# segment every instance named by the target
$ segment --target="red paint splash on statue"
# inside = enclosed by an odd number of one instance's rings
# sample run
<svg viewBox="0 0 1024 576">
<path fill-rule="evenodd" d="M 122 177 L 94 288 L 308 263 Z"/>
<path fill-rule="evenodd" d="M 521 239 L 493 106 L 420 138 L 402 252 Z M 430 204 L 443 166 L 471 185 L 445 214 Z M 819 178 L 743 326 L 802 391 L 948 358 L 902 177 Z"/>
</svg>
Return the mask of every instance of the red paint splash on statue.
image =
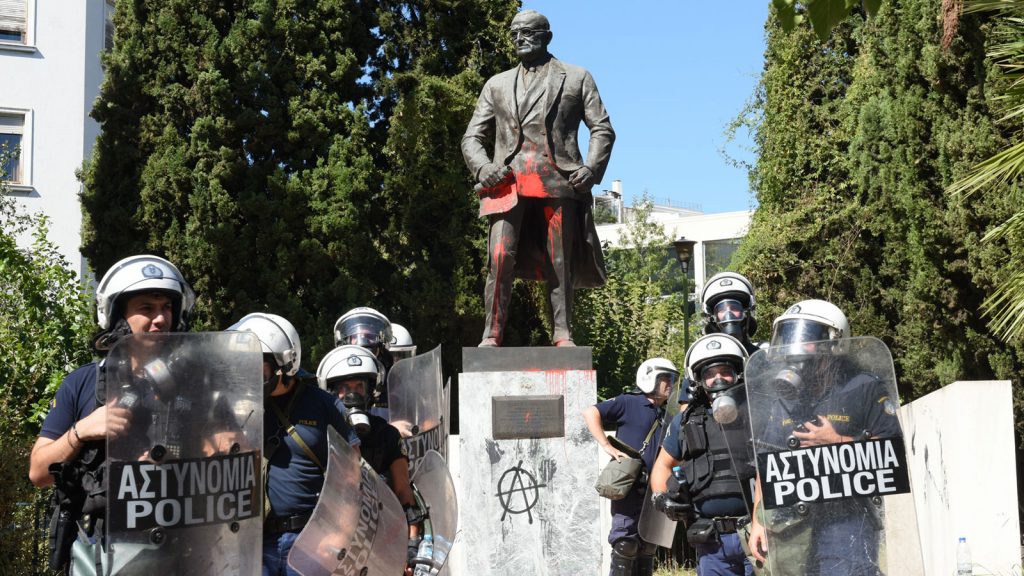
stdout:
<svg viewBox="0 0 1024 576">
<path fill-rule="evenodd" d="M 547 245 L 550 261 L 555 262 L 557 258 L 556 251 L 556 246 L 560 245 L 563 237 L 562 210 L 551 206 L 544 206 L 544 214 L 547 225 L 548 240 Z"/>
<path fill-rule="evenodd" d="M 518 188 L 518 192 L 521 197 L 548 198 L 552 196 L 549 192 L 543 178 L 550 173 L 550 165 L 545 161 L 537 161 L 541 156 L 535 144 L 525 143 L 523 150 L 523 170 L 515 172 L 515 180 Z"/>
<path fill-rule="evenodd" d="M 503 271 L 508 266 L 514 266 L 514 260 L 515 248 L 510 245 L 510 241 L 507 237 L 503 237 L 501 241 L 497 242 L 493 247 L 490 255 L 491 261 L 491 265 L 495 271 L 496 277 L 501 279 Z M 501 310 L 500 303 L 502 301 L 501 294 L 503 287 L 502 282 L 497 282 L 494 288 L 495 292 L 493 300 L 491 315 L 492 317 L 491 334 L 501 334 L 501 328 L 505 323 L 505 315 L 507 312 Z"/>
</svg>

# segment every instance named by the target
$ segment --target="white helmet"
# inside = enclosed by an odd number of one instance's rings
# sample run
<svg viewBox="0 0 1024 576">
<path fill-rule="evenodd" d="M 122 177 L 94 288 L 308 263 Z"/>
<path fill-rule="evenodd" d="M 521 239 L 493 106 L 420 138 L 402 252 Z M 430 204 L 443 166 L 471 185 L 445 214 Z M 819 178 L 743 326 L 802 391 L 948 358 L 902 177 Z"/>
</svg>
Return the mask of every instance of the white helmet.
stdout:
<svg viewBox="0 0 1024 576">
<path fill-rule="evenodd" d="M 365 377 L 369 379 L 369 387 L 366 392 L 369 397 L 374 389 L 383 384 L 385 369 L 382 363 L 365 348 L 354 345 L 344 345 L 331 350 L 322 360 L 317 369 L 317 376 L 320 388 L 329 391 L 328 382 L 337 378 Z"/>
<path fill-rule="evenodd" d="M 670 360 L 658 357 L 646 360 L 640 366 L 637 371 L 636 378 L 636 386 L 645 394 L 649 394 L 655 390 L 657 379 L 663 374 L 669 374 L 672 380 L 671 384 L 673 387 L 678 380 L 679 372 L 675 365 Z"/>
<path fill-rule="evenodd" d="M 701 293 L 701 311 L 706 326 L 714 329 L 707 332 L 724 332 L 738 338 L 745 332 L 749 338 L 756 330 L 756 322 L 754 315 L 756 308 L 756 300 L 752 283 L 744 276 L 738 273 L 726 271 L 712 276 L 705 284 Z M 739 308 L 737 316 L 719 321 L 716 313 L 719 306 L 725 306 L 731 309 Z M 728 300 L 736 301 L 730 308 Z"/>
<path fill-rule="evenodd" d="M 702 383 L 701 374 L 704 369 L 717 364 L 726 363 L 733 365 L 738 374 L 742 372 L 748 356 L 746 349 L 738 340 L 726 334 L 716 333 L 700 337 L 689 347 L 685 358 L 687 378 L 698 385 Z"/>
<path fill-rule="evenodd" d="M 782 354 L 802 355 L 807 353 L 799 345 L 803 343 L 836 340 L 851 337 L 851 331 L 847 317 L 836 305 L 823 300 L 811 299 L 796 303 L 773 321 L 771 347 L 784 347 Z"/>
<path fill-rule="evenodd" d="M 299 335 L 293 325 L 287 320 L 279 315 L 267 313 L 252 313 L 245 316 L 226 330 L 231 331 L 249 331 L 254 333 L 260 341 L 263 354 L 271 354 L 278 366 L 286 376 L 293 376 L 299 371 L 301 359 L 301 347 Z"/>
<path fill-rule="evenodd" d="M 415 356 L 417 348 L 408 330 L 400 324 L 391 323 L 392 337 L 389 350 L 396 359 L 407 358 Z"/>
<path fill-rule="evenodd" d="M 101 279 L 96 292 L 98 325 L 104 330 L 112 328 L 119 319 L 115 317 L 121 313 L 117 308 L 122 296 L 143 292 L 166 292 L 172 296 L 174 311 L 172 329 L 179 331 L 186 331 L 188 319 L 195 303 L 195 295 L 176 266 L 165 259 L 151 255 L 136 255 L 121 260 L 110 267 Z"/>
<path fill-rule="evenodd" d="M 393 340 L 392 327 L 388 318 L 376 310 L 368 307 L 357 307 L 343 314 L 336 322 L 334 326 L 334 338 L 336 346 L 352 344 L 368 348 L 380 345 L 385 349 L 389 349 Z"/>
</svg>

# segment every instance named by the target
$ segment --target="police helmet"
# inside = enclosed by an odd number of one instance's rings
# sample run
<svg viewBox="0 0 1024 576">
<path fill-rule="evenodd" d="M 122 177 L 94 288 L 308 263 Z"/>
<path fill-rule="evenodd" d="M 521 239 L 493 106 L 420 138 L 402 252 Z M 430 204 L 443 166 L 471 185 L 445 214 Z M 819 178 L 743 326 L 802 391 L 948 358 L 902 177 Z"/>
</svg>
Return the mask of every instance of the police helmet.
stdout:
<svg viewBox="0 0 1024 576">
<path fill-rule="evenodd" d="M 332 392 L 329 383 L 337 379 L 362 378 L 366 380 L 368 384 L 365 394 L 369 396 L 375 388 L 383 384 L 385 369 L 382 363 L 365 348 L 357 345 L 342 345 L 330 351 L 321 361 L 317 369 L 317 376 L 320 388 Z"/>
<path fill-rule="evenodd" d="M 371 307 L 357 307 L 343 314 L 336 322 L 334 326 L 335 346 L 356 345 L 368 348 L 381 346 L 386 350 L 390 348 L 393 338 L 391 323 L 386 316 Z"/>
<path fill-rule="evenodd" d="M 671 381 L 670 385 L 674 386 L 677 381 L 679 376 L 679 372 L 675 365 L 669 360 L 664 358 L 653 358 L 645 361 L 641 364 L 637 371 L 636 382 L 637 387 L 645 394 L 650 394 L 655 390 L 657 381 L 659 376 L 666 374 L 670 376 Z"/>
<path fill-rule="evenodd" d="M 735 338 L 726 334 L 720 334 L 716 333 L 703 336 L 695 341 L 688 350 L 685 358 L 687 378 L 694 382 L 697 387 L 705 387 L 703 375 L 704 370 L 718 365 L 727 364 L 732 366 L 736 376 L 733 382 L 723 386 L 718 386 L 708 391 L 716 392 L 732 387 L 739 383 L 748 355 L 745 347 Z"/>
<path fill-rule="evenodd" d="M 415 356 L 417 347 L 414 343 L 410 333 L 406 328 L 401 325 L 396 323 L 391 323 L 392 337 L 389 350 L 396 359 L 409 358 Z"/>
<path fill-rule="evenodd" d="M 278 368 L 287 376 L 293 376 L 299 371 L 301 359 L 301 345 L 299 336 L 293 325 L 286 319 L 276 314 L 264 313 L 252 313 L 245 316 L 226 330 L 231 331 L 252 331 L 260 341 L 263 354 L 272 356 Z"/>
<path fill-rule="evenodd" d="M 740 339 L 745 333 L 747 337 L 752 336 L 756 331 L 757 326 L 755 316 L 756 300 L 752 283 L 744 276 L 736 272 L 726 271 L 714 275 L 705 284 L 701 292 L 701 309 L 706 333 L 723 332 Z M 720 313 L 724 319 L 719 319 Z"/>
<path fill-rule="evenodd" d="M 809 354 L 802 344 L 814 342 L 832 341 L 828 351 L 839 352 L 840 348 L 837 341 L 852 336 L 847 316 L 836 305 L 823 300 L 811 299 L 799 302 L 789 308 L 773 322 L 771 341 L 771 348 L 787 356 L 801 356 Z M 815 352 L 827 351 L 819 349 Z"/>
<path fill-rule="evenodd" d="M 108 330 L 116 325 L 123 310 L 125 297 L 141 293 L 157 292 L 167 294 L 172 300 L 173 309 L 172 329 L 176 331 L 185 331 L 195 302 L 195 295 L 177 267 L 165 259 L 151 255 L 137 255 L 120 260 L 107 270 L 98 285 L 96 293 L 98 325 L 103 330 Z"/>
</svg>

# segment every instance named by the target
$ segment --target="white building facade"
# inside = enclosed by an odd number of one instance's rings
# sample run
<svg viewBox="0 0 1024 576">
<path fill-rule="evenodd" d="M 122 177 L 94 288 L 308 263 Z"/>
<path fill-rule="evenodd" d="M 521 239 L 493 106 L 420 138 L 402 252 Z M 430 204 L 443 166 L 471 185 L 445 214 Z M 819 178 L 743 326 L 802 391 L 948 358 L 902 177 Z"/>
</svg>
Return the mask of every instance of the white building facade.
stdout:
<svg viewBox="0 0 1024 576">
<path fill-rule="evenodd" d="M 110 20 L 113 10 L 112 0 L 77 0 L 73 2 L 47 2 L 39 0 L 0 0 L 0 76 L 7 81 L 0 83 L 0 147 L 20 149 L 20 154 L 2 166 L 10 193 L 29 211 L 46 213 L 50 220 L 49 236 L 76 271 L 84 276 L 86 264 L 79 251 L 82 219 L 79 198 L 81 187 L 75 173 L 90 154 L 100 126 L 89 116 L 104 76 L 99 57 L 110 40 Z"/>
<path fill-rule="evenodd" d="M 749 210 L 706 214 L 695 210 L 653 205 L 648 219 L 660 225 L 665 233 L 665 244 L 667 257 L 673 254 L 672 241 L 682 236 L 695 242 L 693 258 L 690 264 L 690 293 L 700 293 L 706 279 L 721 271 L 728 269 L 733 254 L 749 230 L 754 210 Z M 604 224 L 595 227 L 602 243 L 607 242 L 613 247 L 621 246 L 623 236 L 628 226 L 631 213 L 628 209 L 623 212 L 626 223 Z"/>
</svg>

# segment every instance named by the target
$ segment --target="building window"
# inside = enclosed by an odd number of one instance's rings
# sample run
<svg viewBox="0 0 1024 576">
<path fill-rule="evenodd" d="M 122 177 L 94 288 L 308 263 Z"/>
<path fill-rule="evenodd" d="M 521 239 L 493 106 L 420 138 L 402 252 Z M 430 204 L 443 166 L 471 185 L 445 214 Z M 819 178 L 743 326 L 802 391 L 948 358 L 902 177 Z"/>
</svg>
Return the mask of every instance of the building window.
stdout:
<svg viewBox="0 0 1024 576">
<path fill-rule="evenodd" d="M 109 52 L 113 48 L 114 40 L 114 27 L 113 18 L 115 7 L 113 0 L 107 0 L 104 4 L 104 50 Z"/>
<path fill-rule="evenodd" d="M 729 269 L 733 255 L 740 245 L 741 239 L 738 238 L 734 239 L 703 241 L 704 252 L 705 272 L 705 278 L 709 278 L 715 274 Z"/>
<path fill-rule="evenodd" d="M 25 131 L 25 115 L 7 112 L 0 112 L 0 172 L 3 180 L 15 184 L 21 184 L 25 183 L 24 157 L 23 150 Z"/>
<path fill-rule="evenodd" d="M 27 23 L 28 19 L 27 8 L 28 0 L 0 0 L 0 42 L 5 42 L 27 44 Z"/>
</svg>

